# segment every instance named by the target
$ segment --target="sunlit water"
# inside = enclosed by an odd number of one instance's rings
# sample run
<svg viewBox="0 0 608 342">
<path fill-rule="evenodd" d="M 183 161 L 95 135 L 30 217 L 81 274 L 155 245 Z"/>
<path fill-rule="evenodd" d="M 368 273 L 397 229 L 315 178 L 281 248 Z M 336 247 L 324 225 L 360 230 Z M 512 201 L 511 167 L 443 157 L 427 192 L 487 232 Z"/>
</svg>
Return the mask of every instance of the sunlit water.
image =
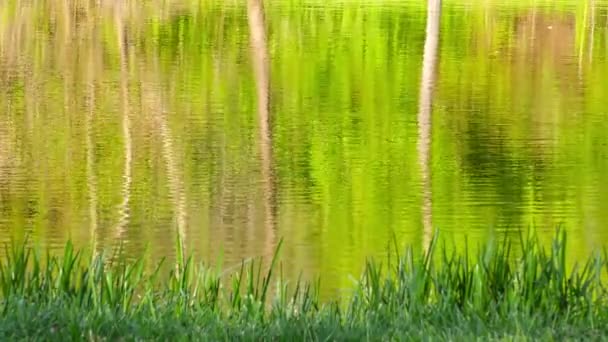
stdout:
<svg viewBox="0 0 608 342">
<path fill-rule="evenodd" d="M 267 2 L 263 41 L 250 39 L 256 29 L 245 2 L 198 1 L 133 2 L 110 2 L 99 7 L 81 1 L 11 1 L 0 3 L 0 241 L 29 236 L 34 243 L 57 250 L 70 238 L 79 246 L 106 252 L 121 247 L 127 257 L 174 258 L 178 235 L 199 259 L 229 267 L 251 257 L 269 256 L 282 238 L 281 262 L 287 278 L 320 276 L 325 293 L 350 287 L 368 256 L 382 257 L 394 236 L 399 244 L 425 248 L 434 227 L 461 247 L 466 235 L 471 245 L 498 234 L 514 234 L 534 226 L 547 241 L 560 224 L 569 232 L 572 260 L 608 243 L 608 12 L 605 1 L 538 1 L 534 7 L 526 1 L 443 1 L 436 49 L 425 47 L 427 11 L 422 2 Z M 423 61 L 432 68 L 425 74 Z"/>
</svg>

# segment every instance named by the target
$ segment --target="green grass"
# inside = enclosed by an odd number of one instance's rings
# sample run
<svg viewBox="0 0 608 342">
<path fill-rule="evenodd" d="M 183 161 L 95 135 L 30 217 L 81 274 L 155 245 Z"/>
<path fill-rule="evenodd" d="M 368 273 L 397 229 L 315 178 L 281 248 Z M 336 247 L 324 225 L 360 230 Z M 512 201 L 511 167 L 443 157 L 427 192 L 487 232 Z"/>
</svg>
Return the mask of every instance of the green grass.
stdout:
<svg viewBox="0 0 608 342">
<path fill-rule="evenodd" d="M 370 259 L 350 298 L 337 302 L 319 303 L 316 285 L 298 282 L 290 286 L 281 279 L 277 253 L 267 268 L 260 260 L 244 266 L 235 274 L 222 276 L 218 270 L 194 264 L 192 259 L 183 259 L 168 274 L 162 274 L 160 265 L 149 273 L 143 261 L 132 262 L 110 261 L 102 256 L 87 257 L 67 243 L 62 256 L 40 256 L 35 249 L 27 248 L 22 244 L 13 244 L 7 248 L 5 260 L 0 265 L 1 318 L 0 339 L 113 340 L 237 339 L 256 340 L 296 339 L 325 340 L 429 339 L 436 338 L 462 340 L 480 339 L 577 338 L 605 338 L 608 334 L 608 301 L 602 275 L 607 270 L 606 255 L 596 254 L 578 266 L 567 267 L 565 255 L 566 233 L 557 234 L 551 246 L 543 249 L 534 236 L 519 241 L 515 249 L 509 241 L 489 244 L 474 256 L 460 253 L 447 253 L 445 246 L 438 247 L 436 238 L 425 255 L 415 255 L 410 248 L 384 265 Z"/>
</svg>

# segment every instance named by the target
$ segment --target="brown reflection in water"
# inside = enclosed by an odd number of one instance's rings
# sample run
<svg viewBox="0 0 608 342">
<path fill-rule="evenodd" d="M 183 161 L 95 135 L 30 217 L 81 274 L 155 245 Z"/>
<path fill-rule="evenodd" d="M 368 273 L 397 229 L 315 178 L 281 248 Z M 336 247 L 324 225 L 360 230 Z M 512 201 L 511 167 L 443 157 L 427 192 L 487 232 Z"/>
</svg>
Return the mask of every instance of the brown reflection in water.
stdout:
<svg viewBox="0 0 608 342">
<path fill-rule="evenodd" d="M 6 116 L 0 115 L 0 219 L 4 219 L 10 213 L 9 206 L 12 188 L 11 183 L 12 179 L 11 174 L 20 162 L 18 158 L 21 154 L 15 143 L 15 138 L 14 125 L 10 117 Z M 9 100 L 3 107 L 10 107 L 10 102 Z M 2 108 L 3 110 L 7 108 Z"/>
<path fill-rule="evenodd" d="M 28 27 L 26 15 L 30 12 L 26 12 L 17 16 L 2 29 L 0 39 L 0 95 L 2 99 L 0 111 L 0 221 L 9 220 L 12 213 L 11 202 L 13 198 L 15 189 L 14 184 L 16 180 L 19 167 L 23 164 L 23 144 L 18 144 L 18 130 L 16 126 L 17 121 L 13 113 L 15 98 L 13 90 L 23 69 L 23 63 L 19 61 L 20 56 L 19 52 L 23 47 L 25 41 L 22 37 L 27 36 Z M 25 83 L 25 93 L 31 94 L 31 83 L 28 79 Z M 29 116 L 29 112 L 25 113 Z"/>
<path fill-rule="evenodd" d="M 234 248 L 226 245 L 227 238 L 226 229 L 223 220 L 225 214 L 224 201 L 224 191 L 226 184 L 226 174 L 222 171 L 218 172 L 217 181 L 212 181 L 217 190 L 211 192 L 209 207 L 213 208 L 210 219 L 210 227 L 218 227 L 213 231 L 212 238 L 207 239 L 209 255 L 222 255 L 223 249 L 227 247 Z M 220 24 L 218 27 L 217 41 L 219 46 L 212 52 L 213 60 L 212 86 L 208 90 L 208 101 L 206 107 L 207 111 L 212 112 L 212 99 L 217 98 L 221 87 L 222 76 L 226 70 L 223 65 L 224 37 L 224 21 L 225 15 L 223 9 L 219 15 Z M 226 165 L 226 160 L 225 156 L 226 150 L 226 139 L 225 134 L 219 134 L 212 125 L 206 125 L 206 134 L 209 136 L 216 136 L 220 157 L 217 158 L 219 166 L 219 170 L 225 170 Z M 217 216 L 213 211 L 215 203 L 220 203 L 217 207 Z M 213 197 L 218 195 L 218 200 Z"/>
<path fill-rule="evenodd" d="M 576 39 L 576 17 L 572 14 L 548 12 L 536 9 L 516 18 L 515 23 L 516 30 L 514 40 L 512 55 L 513 76 L 511 86 L 516 92 L 526 96 L 516 96 L 513 101 L 524 109 L 530 115 L 526 119 L 533 123 L 530 127 L 530 134 L 534 143 L 532 149 L 534 157 L 541 161 L 550 156 L 555 132 L 542 123 L 554 123 L 567 118 L 556 116 L 556 109 L 565 106 L 568 101 L 570 106 L 577 106 L 576 102 L 583 94 L 584 88 L 581 83 L 583 79 L 581 59 L 577 60 L 577 53 L 583 54 L 583 50 L 577 52 Z M 547 75 L 547 70 L 553 70 L 554 74 Z"/>
<path fill-rule="evenodd" d="M 541 88 L 539 84 L 542 80 L 542 74 L 546 68 L 541 67 L 546 63 L 551 63 L 558 74 L 559 84 L 562 91 L 569 91 L 579 77 L 575 60 L 576 48 L 575 44 L 576 22 L 573 14 L 561 14 L 541 12 L 535 10 L 516 18 L 516 32 L 514 48 L 514 61 L 520 70 L 525 70 L 524 75 L 532 78 L 533 91 Z"/>
<path fill-rule="evenodd" d="M 428 0 L 426 34 L 425 40 L 420 91 L 418 119 L 418 143 L 417 145 L 419 166 L 421 171 L 422 205 L 423 239 L 423 248 L 426 250 L 429 246 L 433 234 L 432 211 L 432 188 L 431 169 L 432 117 L 432 101 L 433 91 L 436 80 L 436 70 L 439 39 L 439 29 L 441 10 L 441 0 Z"/>
<path fill-rule="evenodd" d="M 257 102 L 261 161 L 261 174 L 263 186 L 263 205 L 265 224 L 265 254 L 271 254 L 273 251 L 275 240 L 274 204 L 275 194 L 272 166 L 272 134 L 270 124 L 269 103 L 270 105 L 269 90 L 270 75 L 269 60 L 265 27 L 264 8 L 261 0 L 248 0 L 248 19 L 250 34 L 250 41 L 252 52 L 252 61 L 256 83 Z"/>
</svg>

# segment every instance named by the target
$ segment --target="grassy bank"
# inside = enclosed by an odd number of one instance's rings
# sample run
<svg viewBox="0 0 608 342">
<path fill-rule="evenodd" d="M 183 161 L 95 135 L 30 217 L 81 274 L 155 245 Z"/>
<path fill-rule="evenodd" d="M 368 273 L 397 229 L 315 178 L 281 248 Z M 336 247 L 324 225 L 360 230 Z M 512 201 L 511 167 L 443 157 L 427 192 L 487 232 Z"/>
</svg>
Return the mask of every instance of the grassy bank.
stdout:
<svg viewBox="0 0 608 342">
<path fill-rule="evenodd" d="M 606 256 L 592 256 L 584 263 L 568 268 L 565 259 L 566 234 L 558 234 L 550 248 L 542 248 L 534 237 L 523 240 L 516 249 L 509 243 L 489 244 L 474 256 L 452 253 L 434 242 L 426 255 L 414 255 L 408 250 L 383 265 L 376 261 L 369 261 L 351 297 L 340 303 L 319 303 L 316 294 L 317 285 L 299 283 L 290 285 L 269 279 L 281 278 L 276 257 L 267 269 L 257 262 L 243 267 L 235 274 L 225 275 L 187 259 L 164 275 L 159 271 L 147 272 L 144 262 L 111 262 L 101 256 L 90 258 L 67 245 L 62 256 L 40 256 L 35 250 L 13 245 L 7 249 L 8 257 L 0 264 L 0 282 L 2 318 L 0 322 L 0 339 L 45 337 L 58 340 L 173 339 L 282 339 L 303 338 L 317 340 L 337 339 L 444 338 L 457 339 L 486 338 L 596 338 L 608 335 L 608 298 L 602 276 L 607 269 Z"/>
</svg>

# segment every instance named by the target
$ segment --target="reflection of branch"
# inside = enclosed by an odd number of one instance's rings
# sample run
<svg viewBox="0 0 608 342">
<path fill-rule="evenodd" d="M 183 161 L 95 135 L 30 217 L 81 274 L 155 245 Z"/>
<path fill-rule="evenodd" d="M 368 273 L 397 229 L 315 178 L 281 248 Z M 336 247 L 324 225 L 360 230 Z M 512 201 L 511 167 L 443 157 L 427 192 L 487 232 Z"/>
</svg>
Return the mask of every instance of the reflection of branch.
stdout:
<svg viewBox="0 0 608 342">
<path fill-rule="evenodd" d="M 578 75 L 580 81 L 583 77 L 583 62 L 585 50 L 585 44 L 588 44 L 588 62 L 591 63 L 593 58 L 593 51 L 595 28 L 595 0 L 590 0 L 585 4 L 583 18 L 583 22 L 582 39 L 580 39 L 580 43 L 578 55 Z M 589 20 L 588 17 L 588 6 L 590 9 Z M 587 28 L 589 24 L 589 31 Z"/>
<path fill-rule="evenodd" d="M 132 179 L 132 147 L 131 126 L 129 114 L 128 71 L 127 61 L 129 48 L 126 42 L 126 31 L 123 25 L 123 19 L 117 15 L 116 20 L 116 25 L 118 40 L 118 45 L 120 57 L 120 85 L 122 108 L 122 125 L 124 144 L 125 163 L 123 172 L 122 201 L 119 207 L 119 220 L 117 226 L 117 232 L 119 236 L 123 236 L 130 217 L 130 191 Z"/>
<path fill-rule="evenodd" d="M 432 197 L 431 174 L 430 161 L 431 163 L 432 115 L 432 98 L 436 75 L 436 67 L 439 37 L 439 29 L 441 5 L 441 0 L 429 0 L 428 2 L 426 31 L 420 91 L 418 121 L 418 159 L 421 172 L 423 199 L 422 208 L 424 236 L 423 247 L 427 249 L 432 237 Z"/>
<path fill-rule="evenodd" d="M 589 48 L 589 63 L 591 63 L 593 59 L 594 40 L 595 22 L 595 1 L 593 0 L 589 0 L 590 5 L 591 9 L 590 27 Z"/>
<path fill-rule="evenodd" d="M 71 11 L 71 7 L 67 0 L 63 0 L 63 12 L 64 34 L 64 45 L 67 46 L 71 46 L 70 42 L 72 38 L 72 33 L 71 26 L 72 28 L 71 18 L 72 14 Z M 67 56 L 72 56 L 70 49 L 66 52 Z"/>
<path fill-rule="evenodd" d="M 90 48 L 89 56 L 88 75 L 88 81 L 87 88 L 88 94 L 87 99 L 88 101 L 87 106 L 88 108 L 85 122 L 86 140 L 86 173 L 89 204 L 90 236 L 92 240 L 92 248 L 94 255 L 97 251 L 97 202 L 97 182 L 94 167 L 93 133 L 92 122 L 94 113 L 95 103 L 94 65 L 93 53 L 94 49 Z"/>
<path fill-rule="evenodd" d="M 264 10 L 262 0 L 248 0 L 248 18 L 253 65 L 256 82 L 256 86 L 258 113 L 261 160 L 261 173 L 263 185 L 264 205 L 266 236 L 266 253 L 271 254 L 274 244 L 274 222 L 273 205 L 275 194 L 272 171 L 272 138 L 270 126 L 269 107 L 269 81 L 270 75 L 266 34 L 265 27 Z"/>
</svg>

